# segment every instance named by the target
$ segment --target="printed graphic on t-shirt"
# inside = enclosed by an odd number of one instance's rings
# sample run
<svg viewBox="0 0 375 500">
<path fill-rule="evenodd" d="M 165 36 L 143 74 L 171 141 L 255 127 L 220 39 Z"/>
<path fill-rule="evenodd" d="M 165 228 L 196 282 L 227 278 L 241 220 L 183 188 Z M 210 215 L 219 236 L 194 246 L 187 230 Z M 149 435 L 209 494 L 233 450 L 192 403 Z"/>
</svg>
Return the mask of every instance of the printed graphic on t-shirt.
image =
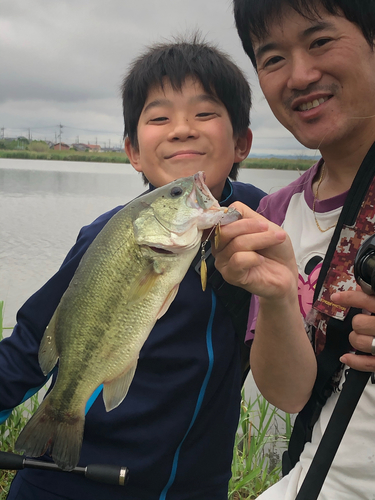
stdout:
<svg viewBox="0 0 375 500">
<path fill-rule="evenodd" d="M 315 256 L 310 258 L 305 266 L 304 271 L 304 277 L 299 273 L 298 293 L 298 297 L 301 314 L 305 318 L 312 306 L 315 288 L 322 264 L 322 256 Z"/>
</svg>

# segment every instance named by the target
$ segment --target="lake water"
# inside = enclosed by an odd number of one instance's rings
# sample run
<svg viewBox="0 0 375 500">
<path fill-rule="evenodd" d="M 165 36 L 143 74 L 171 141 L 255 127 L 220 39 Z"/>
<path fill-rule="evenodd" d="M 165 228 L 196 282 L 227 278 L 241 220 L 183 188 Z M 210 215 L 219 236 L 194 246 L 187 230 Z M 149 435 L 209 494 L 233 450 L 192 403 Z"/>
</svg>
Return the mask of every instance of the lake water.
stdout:
<svg viewBox="0 0 375 500">
<path fill-rule="evenodd" d="M 101 214 L 115 207 L 126 203 L 145 190 L 140 174 L 127 164 L 90 163 L 32 160 L 18 160 L 0 159 L 0 300 L 5 301 L 4 320 L 4 327 L 11 327 L 15 324 L 16 312 L 26 299 L 46 282 L 58 269 L 65 256 L 74 243 L 81 227 L 90 223 Z M 239 180 L 254 184 L 268 193 L 273 192 L 295 180 L 300 174 L 295 171 L 244 169 L 240 172 Z M 250 372 L 245 385 L 245 396 L 254 400 L 258 392 Z M 275 444 L 271 450 L 274 456 L 280 457 L 283 445 Z M 282 420 L 276 419 L 274 426 L 283 432 L 284 426 Z M 4 337 L 12 333 L 10 329 L 4 331 Z"/>
<path fill-rule="evenodd" d="M 5 301 L 4 326 L 9 327 L 14 325 L 16 312 L 26 299 L 39 288 L 56 272 L 65 256 L 74 243 L 81 227 L 88 224 L 101 214 L 119 205 L 127 202 L 145 190 L 140 174 L 127 164 L 93 163 L 32 160 L 0 159 L 0 300 Z M 275 191 L 298 177 L 300 173 L 293 171 L 242 169 L 239 180 L 252 183 L 268 193 Z"/>
</svg>

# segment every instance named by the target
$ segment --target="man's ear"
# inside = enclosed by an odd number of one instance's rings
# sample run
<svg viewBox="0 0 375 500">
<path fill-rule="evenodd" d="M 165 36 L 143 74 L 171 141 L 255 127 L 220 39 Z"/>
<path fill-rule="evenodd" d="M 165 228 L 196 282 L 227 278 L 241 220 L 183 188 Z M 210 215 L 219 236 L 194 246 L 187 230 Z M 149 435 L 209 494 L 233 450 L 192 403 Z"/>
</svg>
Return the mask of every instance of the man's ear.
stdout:
<svg viewBox="0 0 375 500">
<path fill-rule="evenodd" d="M 139 149 L 133 146 L 130 141 L 129 137 L 125 137 L 125 151 L 129 159 L 131 164 L 136 171 L 141 172 L 142 172 L 142 168 L 140 162 L 140 158 Z"/>
<path fill-rule="evenodd" d="M 236 139 L 235 150 L 235 156 L 234 163 L 239 163 L 245 159 L 246 159 L 250 151 L 252 143 L 253 136 L 252 132 L 249 127 L 246 132 L 246 134 L 240 136 Z"/>
</svg>

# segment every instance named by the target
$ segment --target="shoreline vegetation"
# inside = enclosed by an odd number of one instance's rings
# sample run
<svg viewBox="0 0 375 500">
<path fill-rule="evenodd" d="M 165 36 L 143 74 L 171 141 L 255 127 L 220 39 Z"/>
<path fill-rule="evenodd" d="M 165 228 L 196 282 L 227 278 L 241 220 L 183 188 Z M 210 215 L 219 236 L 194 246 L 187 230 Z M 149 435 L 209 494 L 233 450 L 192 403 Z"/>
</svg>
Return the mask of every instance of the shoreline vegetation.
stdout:
<svg viewBox="0 0 375 500">
<path fill-rule="evenodd" d="M 99 152 L 101 153 L 76 151 L 72 149 L 68 150 L 29 151 L 25 149 L 21 150 L 8 150 L 0 149 L 0 158 L 19 159 L 27 159 L 63 161 L 97 162 L 110 163 L 117 163 L 130 164 L 129 159 L 124 152 Z M 291 170 L 304 171 L 314 164 L 314 160 L 299 158 L 294 159 L 286 158 L 270 157 L 272 158 L 248 158 L 241 163 L 241 168 L 268 169 L 285 170 Z"/>
</svg>

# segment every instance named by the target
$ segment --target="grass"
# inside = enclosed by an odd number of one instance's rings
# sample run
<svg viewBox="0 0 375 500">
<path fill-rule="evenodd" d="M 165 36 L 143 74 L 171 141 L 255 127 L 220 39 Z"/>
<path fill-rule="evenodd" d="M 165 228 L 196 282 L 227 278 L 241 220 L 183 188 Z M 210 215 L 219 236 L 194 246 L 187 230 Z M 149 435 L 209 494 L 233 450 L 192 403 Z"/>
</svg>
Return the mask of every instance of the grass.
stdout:
<svg viewBox="0 0 375 500">
<path fill-rule="evenodd" d="M 0 450 L 2 451 L 15 453 L 14 446 L 19 434 L 39 405 L 38 398 L 38 394 L 34 394 L 25 404 L 20 405 L 14 409 L 11 415 L 4 423 L 0 425 Z M 4 470 L 0 470 L 0 500 L 5 500 L 7 496 L 11 482 L 13 479 L 16 471 Z"/>
<path fill-rule="evenodd" d="M 59 151 L 59 150 L 38 151 L 22 150 L 4 150 L 0 149 L 0 158 L 21 159 L 54 160 L 70 161 L 123 163 L 130 164 L 129 160 L 125 152 L 105 152 L 99 153 L 83 152 L 72 150 Z M 248 158 L 241 163 L 242 168 L 270 169 L 287 170 L 299 170 L 304 171 L 311 167 L 314 162 L 313 160 L 303 159 L 264 158 Z"/>
<path fill-rule="evenodd" d="M 21 159 L 27 159 L 72 161 L 93 162 L 116 163 L 123 163 L 130 164 L 129 160 L 125 153 L 117 152 L 107 152 L 99 153 L 81 152 L 73 150 L 67 150 L 63 151 L 55 150 L 49 150 L 45 152 L 40 152 L 25 150 L 0 150 L 0 158 Z"/>
<path fill-rule="evenodd" d="M 31 403 L 31 407 L 27 408 L 22 405 L 16 408 L 12 415 L 7 420 L 7 421 L 0 425 L 0 450 L 7 452 L 14 451 L 14 445 L 20 431 L 30 416 L 31 413 L 35 410 L 38 404 L 36 395 Z M 4 500 L 6 499 L 10 484 L 15 474 L 15 471 L 4 470 L 0 470 L 0 500 Z M 3 338 L 3 311 L 4 305 L 3 301 L 0 301 L 0 342 Z"/>
<path fill-rule="evenodd" d="M 294 159 L 272 158 L 248 158 L 241 163 L 241 168 L 271 169 L 284 170 L 299 170 L 304 171 L 311 167 L 315 163 L 313 160 L 303 159 Z"/>
<path fill-rule="evenodd" d="M 279 411 L 273 407 L 260 395 L 253 401 L 247 401 L 242 397 L 240 418 L 235 440 L 232 465 L 232 477 L 229 483 L 228 500 L 253 500 L 270 486 L 279 480 L 281 469 L 280 457 L 275 447 L 277 442 L 278 447 L 286 445 L 290 437 L 292 425 L 289 415 Z M 11 415 L 0 427 L 0 451 L 14 452 L 15 443 L 19 434 L 39 405 L 38 392 L 29 400 L 14 409 Z M 5 500 L 16 471 L 0 470 L 0 500 Z M 4 303 L 0 300 L 0 342 L 3 338 L 3 311 Z M 275 424 L 277 417 L 285 422 L 285 432 L 279 433 Z"/>
<path fill-rule="evenodd" d="M 291 433 L 291 424 L 290 415 L 279 411 L 268 403 L 262 396 L 258 395 L 254 401 L 242 399 L 239 424 L 235 440 L 232 467 L 232 477 L 229 483 L 228 500 L 253 500 L 281 478 L 281 458 L 276 448 L 286 447 Z M 276 417 L 285 422 L 285 432 L 279 434 Z"/>
<path fill-rule="evenodd" d="M 4 423 L 0 425 L 0 451 L 9 452 L 15 452 L 15 443 L 19 434 L 39 405 L 38 399 L 38 395 L 37 393 L 24 404 L 20 405 L 14 409 L 11 415 Z M 11 481 L 12 481 L 16 471 L 4 470 L 0 470 L 0 500 L 5 500 L 7 496 Z M 3 328 L 3 316 L 4 302 L 0 300 L 0 342 L 3 338 L 3 330 L 12 328 Z"/>
</svg>

